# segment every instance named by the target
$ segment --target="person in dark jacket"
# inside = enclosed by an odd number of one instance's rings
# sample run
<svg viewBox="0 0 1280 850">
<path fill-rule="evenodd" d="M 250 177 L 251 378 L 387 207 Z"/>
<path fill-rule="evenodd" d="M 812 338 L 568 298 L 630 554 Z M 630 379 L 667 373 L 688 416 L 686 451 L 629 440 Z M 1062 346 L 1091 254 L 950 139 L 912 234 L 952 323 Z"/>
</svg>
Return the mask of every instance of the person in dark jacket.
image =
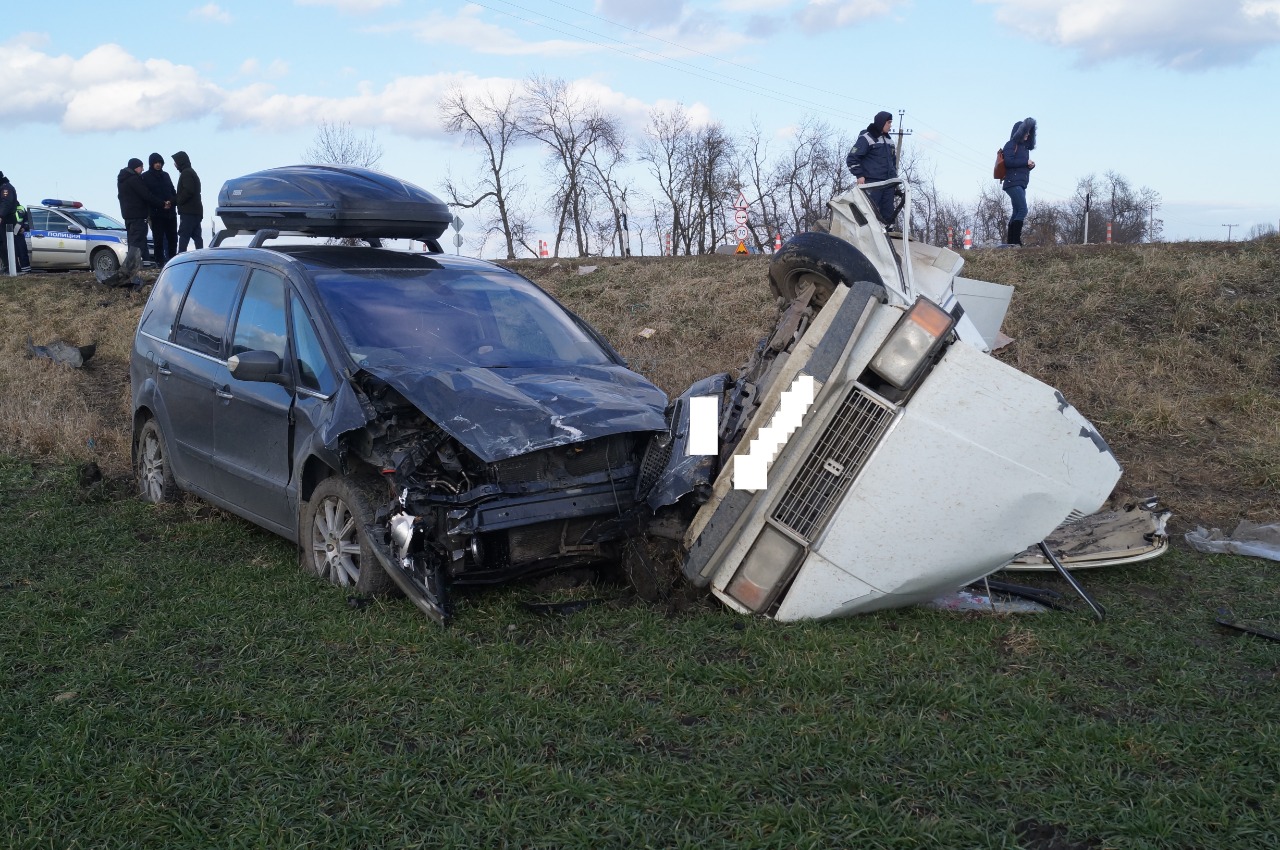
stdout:
<svg viewBox="0 0 1280 850">
<path fill-rule="evenodd" d="M 3 259 L 3 270 L 6 274 L 9 269 L 9 260 L 7 250 L 7 239 L 4 234 L 8 232 L 13 232 L 15 268 L 17 272 L 30 271 L 30 260 L 23 229 L 19 227 L 18 210 L 20 203 L 15 188 L 6 176 L 0 171 L 0 223 L 4 227 L 0 231 L 0 255 Z"/>
<path fill-rule="evenodd" d="M 1036 165 L 1029 157 L 1036 144 L 1036 120 L 1029 117 L 1013 125 L 1009 140 L 1002 148 L 1006 172 L 1002 185 L 1003 191 L 1011 198 L 1012 212 L 1008 227 L 1007 244 L 1022 246 L 1021 235 L 1027 211 L 1025 192 L 1029 184 L 1029 173 Z"/>
<path fill-rule="evenodd" d="M 191 165 L 189 155 L 184 151 L 178 151 L 172 155 L 172 160 L 179 173 L 174 202 L 179 218 L 177 252 L 185 252 L 190 241 L 194 241 L 195 249 L 202 249 L 204 244 L 201 232 L 203 213 L 200 178 Z"/>
<path fill-rule="evenodd" d="M 159 153 L 150 154 L 148 170 L 143 174 L 142 179 L 152 194 L 168 203 L 160 211 L 153 211 L 150 218 L 153 248 L 155 256 L 152 258 L 157 265 L 162 266 L 177 254 L 177 214 L 173 203 L 176 196 L 176 191 L 170 175 L 163 170 L 165 160 Z"/>
<path fill-rule="evenodd" d="M 893 117 L 888 111 L 877 112 L 873 121 L 859 136 L 845 159 L 850 172 L 857 178 L 857 184 L 887 180 L 898 177 L 896 152 L 890 134 Z M 867 194 L 883 223 L 892 228 L 894 218 L 894 206 L 895 186 L 889 186 L 867 190 Z"/>
<path fill-rule="evenodd" d="M 131 158 L 126 167 L 119 172 L 117 178 L 118 198 L 122 217 L 126 225 L 127 241 L 130 253 L 137 251 L 140 257 L 146 257 L 147 225 L 153 211 L 163 211 L 168 202 L 152 193 L 142 179 L 143 163 L 139 158 Z"/>
</svg>

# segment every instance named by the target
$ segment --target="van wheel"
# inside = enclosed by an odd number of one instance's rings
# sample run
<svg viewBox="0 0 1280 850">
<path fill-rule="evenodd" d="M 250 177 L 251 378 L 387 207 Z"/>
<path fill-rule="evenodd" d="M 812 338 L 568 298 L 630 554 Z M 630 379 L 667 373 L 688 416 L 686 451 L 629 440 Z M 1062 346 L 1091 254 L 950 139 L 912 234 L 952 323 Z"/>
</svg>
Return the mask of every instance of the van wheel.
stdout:
<svg viewBox="0 0 1280 850">
<path fill-rule="evenodd" d="M 119 270 L 120 264 L 119 259 L 114 251 L 108 248 L 101 248 L 94 252 L 91 258 L 91 266 L 95 276 L 99 279 L 113 275 Z"/>
<path fill-rule="evenodd" d="M 826 233 L 804 232 L 789 238 L 774 255 L 769 267 L 769 280 L 774 293 L 790 301 L 810 282 L 815 286 L 815 293 L 811 303 L 818 307 L 824 305 L 839 284 L 847 286 L 856 281 L 866 281 L 883 286 L 883 278 L 868 258 L 859 250 L 844 240 Z"/>
<path fill-rule="evenodd" d="M 178 500 L 181 494 L 173 475 L 167 445 L 158 425 L 154 419 L 148 419 L 136 433 L 134 448 L 135 470 L 141 498 L 154 504 L 170 503 Z"/>
<path fill-rule="evenodd" d="M 389 501 L 390 495 L 386 485 L 376 478 L 335 475 L 321 481 L 304 507 L 299 536 L 301 563 L 305 570 L 335 585 L 350 588 L 363 595 L 378 596 L 391 594 L 394 584 L 378 562 L 364 531 L 365 524 L 371 521 L 381 501 Z"/>
</svg>

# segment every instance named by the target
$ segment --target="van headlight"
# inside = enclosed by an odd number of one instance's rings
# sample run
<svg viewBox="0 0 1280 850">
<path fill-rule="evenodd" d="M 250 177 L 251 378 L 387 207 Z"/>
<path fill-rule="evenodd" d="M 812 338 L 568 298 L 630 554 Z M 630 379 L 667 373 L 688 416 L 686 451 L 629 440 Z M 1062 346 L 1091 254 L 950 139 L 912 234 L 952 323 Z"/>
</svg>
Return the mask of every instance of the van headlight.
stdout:
<svg viewBox="0 0 1280 850">
<path fill-rule="evenodd" d="M 725 593 L 753 612 L 758 613 L 767 610 L 784 584 L 791 576 L 805 548 L 769 524 L 765 525 L 734 576 L 725 588 Z"/>
<path fill-rule="evenodd" d="M 918 380 L 923 370 L 946 339 L 956 322 L 955 318 L 933 302 L 920 297 L 898 322 L 869 364 L 869 368 L 888 383 L 901 390 L 907 390 Z"/>
</svg>

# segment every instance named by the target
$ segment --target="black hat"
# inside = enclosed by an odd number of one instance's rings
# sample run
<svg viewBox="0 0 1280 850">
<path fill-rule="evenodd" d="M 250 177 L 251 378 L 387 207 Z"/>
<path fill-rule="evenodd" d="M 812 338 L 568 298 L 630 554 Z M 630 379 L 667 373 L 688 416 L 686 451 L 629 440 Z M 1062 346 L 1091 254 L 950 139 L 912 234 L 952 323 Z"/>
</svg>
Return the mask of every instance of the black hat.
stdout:
<svg viewBox="0 0 1280 850">
<path fill-rule="evenodd" d="M 129 159 L 127 167 L 131 170 L 138 168 L 143 166 L 143 162 L 138 158 L 134 157 Z"/>
<path fill-rule="evenodd" d="M 149 157 L 149 167 L 153 166 L 157 163 L 163 165 L 165 161 L 163 157 L 157 152 L 152 152 Z"/>
</svg>

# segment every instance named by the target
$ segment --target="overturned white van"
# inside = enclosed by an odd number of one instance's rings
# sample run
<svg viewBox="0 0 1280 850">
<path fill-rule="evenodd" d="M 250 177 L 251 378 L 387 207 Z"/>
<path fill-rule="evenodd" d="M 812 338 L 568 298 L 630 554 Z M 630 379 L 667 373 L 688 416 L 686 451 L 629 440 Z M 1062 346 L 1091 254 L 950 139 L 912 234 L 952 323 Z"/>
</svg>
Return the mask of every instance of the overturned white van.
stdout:
<svg viewBox="0 0 1280 850">
<path fill-rule="evenodd" d="M 835 617 L 922 602 L 995 571 L 1065 523 L 1100 510 L 1122 473 L 1117 460 L 1099 432 L 1055 389 L 990 356 L 1012 288 L 960 277 L 963 260 L 955 251 L 910 241 L 903 232 L 885 232 L 861 187 L 833 200 L 829 233 L 802 233 L 785 243 L 770 263 L 770 283 L 779 297 L 780 315 L 774 334 L 762 342 L 736 382 L 724 381 L 718 429 L 722 450 L 684 535 L 684 576 L 736 610 L 786 620 Z M 688 434 L 687 403 L 674 423 L 677 439 Z M 649 499 L 660 518 L 668 499 Z"/>
</svg>

